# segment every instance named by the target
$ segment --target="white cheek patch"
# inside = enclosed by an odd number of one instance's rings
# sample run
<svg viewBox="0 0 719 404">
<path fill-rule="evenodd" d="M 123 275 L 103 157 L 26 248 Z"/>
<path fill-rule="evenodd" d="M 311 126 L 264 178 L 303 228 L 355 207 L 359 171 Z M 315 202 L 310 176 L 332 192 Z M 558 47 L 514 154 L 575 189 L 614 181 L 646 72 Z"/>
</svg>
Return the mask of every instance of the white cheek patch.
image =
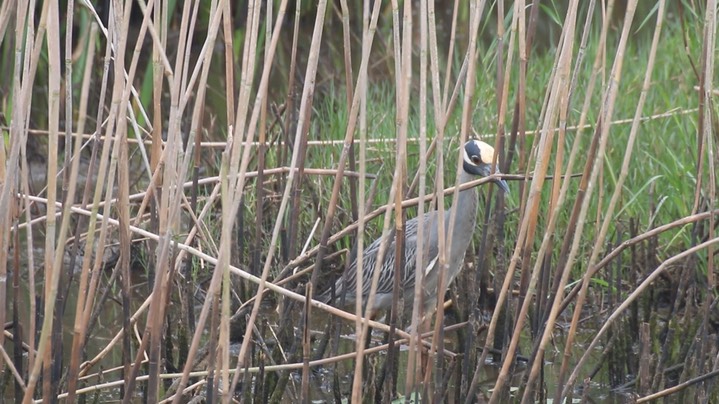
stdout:
<svg viewBox="0 0 719 404">
<path fill-rule="evenodd" d="M 464 162 L 473 165 L 475 165 L 471 160 L 469 157 L 468 153 L 467 153 L 466 149 L 463 149 L 463 158 Z"/>
<path fill-rule="evenodd" d="M 476 141 L 480 150 L 480 157 L 483 163 L 488 164 L 492 164 L 495 155 L 494 148 L 488 144 L 482 141 Z"/>
</svg>

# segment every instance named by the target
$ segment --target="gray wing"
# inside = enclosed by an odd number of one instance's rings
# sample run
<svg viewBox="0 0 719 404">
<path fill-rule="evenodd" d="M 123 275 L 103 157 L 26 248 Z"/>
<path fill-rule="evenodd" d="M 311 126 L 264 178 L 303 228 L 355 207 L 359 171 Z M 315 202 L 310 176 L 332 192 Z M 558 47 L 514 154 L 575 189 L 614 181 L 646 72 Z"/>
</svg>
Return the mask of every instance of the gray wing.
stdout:
<svg viewBox="0 0 719 404">
<path fill-rule="evenodd" d="M 417 256 L 420 247 L 417 231 L 418 221 L 414 219 L 406 223 L 405 258 L 405 263 L 403 281 L 403 286 L 405 290 L 414 288 L 417 268 L 416 265 Z M 423 218 L 424 224 L 423 231 L 425 240 L 422 246 L 424 253 L 422 263 L 425 269 L 430 265 L 432 265 L 438 254 L 437 211 L 431 211 L 424 214 Z M 391 284 L 389 290 L 391 291 Z"/>
<path fill-rule="evenodd" d="M 418 239 L 417 235 L 418 217 L 407 221 L 405 225 L 405 240 L 404 244 L 405 256 L 405 264 L 401 279 L 401 286 L 406 290 L 414 287 L 416 268 L 416 258 L 418 250 Z M 382 265 L 376 294 L 392 294 L 394 279 L 396 232 L 394 228 L 388 234 L 390 241 L 387 247 Z M 426 254 L 423 261 L 425 267 L 437 256 L 437 244 L 436 211 L 432 211 L 423 215 L 425 240 L 424 247 Z M 382 238 L 378 238 L 365 249 L 363 256 L 363 296 L 369 296 L 371 282 L 375 269 Z M 338 279 L 335 285 L 335 296 L 341 296 L 346 287 L 347 292 L 346 297 L 347 302 L 353 301 L 356 296 L 357 272 L 357 259 L 353 256 L 351 265 L 347 272 L 344 282 L 342 278 Z"/>
</svg>

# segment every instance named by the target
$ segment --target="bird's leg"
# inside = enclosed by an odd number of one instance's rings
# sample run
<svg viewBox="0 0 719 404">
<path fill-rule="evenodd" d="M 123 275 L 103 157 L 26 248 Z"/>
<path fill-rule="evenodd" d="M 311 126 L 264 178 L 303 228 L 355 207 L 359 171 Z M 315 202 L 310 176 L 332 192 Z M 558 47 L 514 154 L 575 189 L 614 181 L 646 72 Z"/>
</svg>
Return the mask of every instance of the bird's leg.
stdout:
<svg viewBox="0 0 719 404">
<path fill-rule="evenodd" d="M 363 371 L 363 380 L 367 380 L 368 382 L 363 389 L 363 395 L 370 397 L 374 396 L 375 391 L 373 391 L 373 386 L 375 390 L 377 387 L 375 383 L 370 382 L 374 372 L 371 371 L 371 364 L 369 360 L 368 356 L 364 356 Z M 364 341 L 363 340 L 365 350 L 371 347 L 372 331 L 373 329 L 367 325 L 367 330 Z M 374 321 L 377 314 L 377 310 L 373 310 L 369 313 L 368 320 Z M 359 334 L 356 338 L 360 338 Z"/>
<path fill-rule="evenodd" d="M 419 343 L 420 351 L 421 376 L 425 385 L 423 390 L 426 394 L 426 398 L 433 397 L 433 393 L 430 380 L 431 375 L 426 373 L 431 373 L 429 365 L 430 357 L 430 348 L 425 348 L 423 344 Z M 431 329 L 431 322 L 432 314 L 426 314 L 420 323 L 419 335 L 422 335 L 426 331 Z"/>
</svg>

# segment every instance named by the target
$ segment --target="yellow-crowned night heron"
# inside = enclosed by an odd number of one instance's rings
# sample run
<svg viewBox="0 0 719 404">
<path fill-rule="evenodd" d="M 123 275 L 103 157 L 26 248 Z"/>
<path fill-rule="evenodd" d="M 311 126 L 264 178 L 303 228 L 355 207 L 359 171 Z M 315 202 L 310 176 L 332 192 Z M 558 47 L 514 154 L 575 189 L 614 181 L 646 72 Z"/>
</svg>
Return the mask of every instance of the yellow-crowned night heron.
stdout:
<svg viewBox="0 0 719 404">
<path fill-rule="evenodd" d="M 476 223 L 478 198 L 477 188 L 473 187 L 459 192 L 457 203 L 444 212 L 445 238 L 449 236 L 450 219 L 452 211 L 456 210 L 456 221 L 452 233 L 452 244 L 446 255 L 449 264 L 445 284 L 449 286 L 463 267 L 463 259 L 472 237 Z M 424 247 L 426 254 L 423 261 L 425 264 L 424 313 L 431 313 L 437 302 L 437 289 L 439 280 L 438 249 L 438 211 L 431 211 L 423 214 L 425 240 Z M 463 147 L 463 169 L 460 176 L 460 183 L 466 183 L 477 177 L 490 176 L 494 154 L 493 147 L 482 141 L 470 140 Z M 405 298 L 405 305 L 411 310 L 415 286 L 416 256 L 418 249 L 417 229 L 419 217 L 406 221 L 404 246 L 405 252 L 405 263 L 401 277 L 402 292 Z M 390 242 L 386 250 L 373 306 L 373 312 L 391 307 L 395 267 L 395 236 L 393 232 L 389 234 Z M 356 297 L 357 265 L 356 257 L 353 261 L 344 278 L 337 279 L 334 289 L 335 301 L 340 301 L 342 295 L 346 290 L 345 301 L 346 306 L 354 305 Z M 370 292 L 371 282 L 382 238 L 379 238 L 369 245 L 364 252 L 363 265 L 364 269 L 362 297 L 365 305 Z M 328 290 L 317 298 L 327 303 L 332 300 L 332 291 Z M 496 180 L 497 185 L 505 192 L 509 191 L 505 180 Z M 497 168 L 494 173 L 500 173 Z"/>
</svg>

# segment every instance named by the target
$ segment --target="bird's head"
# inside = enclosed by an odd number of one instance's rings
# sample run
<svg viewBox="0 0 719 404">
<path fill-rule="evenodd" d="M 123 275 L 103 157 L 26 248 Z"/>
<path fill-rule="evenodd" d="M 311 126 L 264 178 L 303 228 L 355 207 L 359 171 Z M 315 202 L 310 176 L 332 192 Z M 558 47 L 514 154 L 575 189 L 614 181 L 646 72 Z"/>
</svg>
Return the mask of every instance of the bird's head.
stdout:
<svg viewBox="0 0 719 404">
<path fill-rule="evenodd" d="M 470 174 L 485 177 L 492 174 L 491 166 L 495 156 L 494 148 L 485 142 L 477 140 L 470 140 L 464 145 L 463 158 L 463 166 L 465 171 Z M 504 192 L 508 193 L 509 189 L 507 184 L 502 178 L 494 181 Z M 500 174 L 499 169 L 495 165 L 494 174 Z"/>
</svg>

